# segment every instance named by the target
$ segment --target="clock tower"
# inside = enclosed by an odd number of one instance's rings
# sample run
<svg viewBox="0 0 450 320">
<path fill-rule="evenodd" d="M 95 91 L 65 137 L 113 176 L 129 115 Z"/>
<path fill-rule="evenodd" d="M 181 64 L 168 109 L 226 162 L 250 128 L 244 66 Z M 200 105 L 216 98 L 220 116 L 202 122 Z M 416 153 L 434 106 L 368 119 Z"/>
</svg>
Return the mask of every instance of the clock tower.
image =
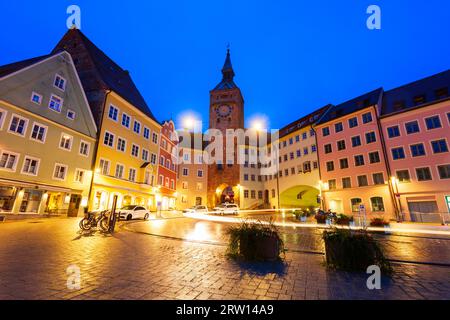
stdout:
<svg viewBox="0 0 450 320">
<path fill-rule="evenodd" d="M 240 90 L 234 82 L 234 72 L 232 67 L 229 48 L 228 48 L 224 65 L 222 69 L 222 80 L 214 89 L 210 91 L 210 106 L 209 127 L 222 130 L 225 134 L 225 129 L 233 129 L 244 128 L 244 101 Z"/>
<path fill-rule="evenodd" d="M 244 129 L 244 100 L 240 90 L 233 80 L 235 75 L 232 67 L 230 55 L 230 51 L 228 48 L 225 62 L 222 69 L 222 80 L 210 93 L 209 128 L 221 130 L 224 138 L 223 148 L 224 147 L 223 153 L 224 157 L 227 153 L 225 149 L 226 145 L 225 138 L 227 129 Z M 235 160 L 234 163 L 226 163 L 225 159 L 214 164 L 209 165 L 208 170 L 208 181 L 207 190 L 208 206 L 213 207 L 224 202 L 233 202 L 239 205 L 240 193 L 240 165 L 236 163 L 237 157 L 237 146 L 234 145 Z"/>
</svg>

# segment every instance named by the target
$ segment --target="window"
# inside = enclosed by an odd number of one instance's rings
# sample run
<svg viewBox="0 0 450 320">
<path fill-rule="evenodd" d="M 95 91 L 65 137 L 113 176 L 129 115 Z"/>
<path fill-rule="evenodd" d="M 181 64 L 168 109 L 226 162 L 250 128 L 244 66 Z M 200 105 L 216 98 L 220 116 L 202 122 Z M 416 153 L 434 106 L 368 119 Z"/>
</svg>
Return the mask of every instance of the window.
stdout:
<svg viewBox="0 0 450 320">
<path fill-rule="evenodd" d="M 38 141 L 43 143 L 44 142 L 45 142 L 46 137 L 47 127 L 42 125 L 38 123 L 34 123 L 33 126 L 30 139 Z"/>
<path fill-rule="evenodd" d="M 251 193 L 251 199 L 255 199 L 256 197 L 256 195 L 255 190 L 251 190 L 250 195 Z"/>
<path fill-rule="evenodd" d="M 382 197 L 373 197 L 371 198 L 370 198 L 372 210 L 374 212 L 385 212 L 384 205 Z"/>
<path fill-rule="evenodd" d="M 423 156 L 425 155 L 425 149 L 423 144 L 421 143 L 417 144 L 415 144 L 410 146 L 411 153 L 412 157 Z"/>
<path fill-rule="evenodd" d="M 203 177 L 203 170 L 197 170 L 197 177 L 201 177 L 199 178 Z"/>
<path fill-rule="evenodd" d="M 335 126 L 335 132 L 337 133 L 343 131 L 343 126 L 342 122 L 338 122 L 340 123 L 336 123 Z"/>
<path fill-rule="evenodd" d="M 330 179 L 332 180 L 328 180 L 328 189 L 331 190 L 335 190 L 336 188 L 336 180 L 334 179 Z"/>
<path fill-rule="evenodd" d="M 365 134 L 366 142 L 368 144 L 375 142 L 376 142 L 376 136 L 375 132 L 369 132 Z"/>
<path fill-rule="evenodd" d="M 54 171 L 53 178 L 59 180 L 64 180 L 66 179 L 67 171 L 68 167 L 65 165 L 60 164 L 56 164 L 55 167 Z"/>
<path fill-rule="evenodd" d="M 426 118 L 425 121 L 427 129 L 430 130 L 443 127 L 442 126 L 441 123 L 439 116 L 431 116 L 433 117 Z"/>
<path fill-rule="evenodd" d="M 5 151 L 4 150 L 1 154 L 0 163 L 0 169 L 4 169 L 14 171 L 16 170 L 16 166 L 18 161 L 19 155 L 11 152 Z"/>
<path fill-rule="evenodd" d="M 57 96 L 52 94 L 49 102 L 49 106 L 48 107 L 52 110 L 58 112 L 58 113 L 61 112 L 62 107 L 63 103 L 63 99 Z"/>
<path fill-rule="evenodd" d="M 35 92 L 32 92 L 31 99 L 32 102 L 36 104 L 41 105 L 42 101 L 42 95 L 39 94 Z"/>
<path fill-rule="evenodd" d="M 150 133 L 150 129 L 146 127 L 144 127 L 144 129 L 143 134 L 144 138 L 149 139 Z"/>
<path fill-rule="evenodd" d="M 258 191 L 258 199 L 263 199 L 263 192 L 262 191 Z"/>
<path fill-rule="evenodd" d="M 341 141 L 337 141 L 337 148 L 340 152 L 340 150 L 344 150 L 346 149 L 345 140 L 339 140 Z"/>
<path fill-rule="evenodd" d="M 396 173 L 397 178 L 399 182 L 410 182 L 410 175 L 408 170 L 398 170 Z"/>
<path fill-rule="evenodd" d="M 292 151 L 290 154 L 290 159 L 293 160 L 294 158 L 294 154 Z"/>
<path fill-rule="evenodd" d="M 307 132 L 303 132 L 302 134 L 302 138 L 303 140 L 307 139 Z"/>
<path fill-rule="evenodd" d="M 442 139 L 434 141 L 431 142 L 433 151 L 433 153 L 441 153 L 448 152 L 448 148 L 447 143 L 445 139 Z"/>
<path fill-rule="evenodd" d="M 151 158 L 150 160 L 151 164 L 156 164 L 157 155 L 153 153 L 151 154 Z"/>
<path fill-rule="evenodd" d="M 405 123 L 405 127 L 407 134 L 411 134 L 420 132 L 420 130 L 419 126 L 418 121 L 410 121 L 412 122 Z"/>
<path fill-rule="evenodd" d="M 326 163 L 327 171 L 334 171 L 334 162 L 332 161 L 330 161 Z"/>
<path fill-rule="evenodd" d="M 383 173 L 375 173 L 371 176 L 373 177 L 373 181 L 375 185 L 381 185 L 385 183 Z"/>
<path fill-rule="evenodd" d="M 301 151 L 299 148 L 296 152 L 296 156 L 299 157 L 301 157 Z"/>
<path fill-rule="evenodd" d="M 16 115 L 13 115 L 11 119 L 10 125 L 9 128 L 9 132 L 22 136 L 24 136 L 27 128 L 28 123 L 28 119 L 26 119 Z"/>
<path fill-rule="evenodd" d="M 351 128 L 358 126 L 358 121 L 357 117 L 352 117 L 354 118 L 350 118 L 348 121 L 350 129 Z"/>
<path fill-rule="evenodd" d="M 303 152 L 304 155 L 306 155 L 310 152 L 309 151 L 308 147 L 304 147 Z"/>
<path fill-rule="evenodd" d="M 160 163 L 158 163 L 162 166 L 166 165 L 165 164 L 165 157 L 164 156 L 160 156 Z"/>
<path fill-rule="evenodd" d="M 188 176 L 189 172 L 188 168 L 183 168 L 182 171 L 183 176 Z"/>
<path fill-rule="evenodd" d="M 122 122 L 121 122 L 124 127 L 129 128 L 130 126 L 130 120 L 131 122 L 130 116 L 126 115 L 128 114 L 123 113 L 122 116 Z"/>
<path fill-rule="evenodd" d="M 110 105 L 108 115 L 108 117 L 114 121 L 118 122 L 117 121 L 118 119 L 118 115 L 119 111 L 118 108 L 114 107 L 116 106 Z"/>
<path fill-rule="evenodd" d="M 368 180 L 366 175 L 361 175 L 357 177 L 358 185 L 359 187 L 368 186 Z"/>
<path fill-rule="evenodd" d="M 418 181 L 427 181 L 432 180 L 432 178 L 430 168 L 426 167 L 422 168 L 418 168 L 416 169 L 416 173 Z"/>
<path fill-rule="evenodd" d="M 129 171 L 129 178 L 128 180 L 132 182 L 135 182 L 136 178 L 136 169 L 132 168 L 130 168 Z"/>
<path fill-rule="evenodd" d="M 273 189 L 271 190 L 272 198 L 275 198 L 276 195 L 275 190 L 276 189 Z"/>
<path fill-rule="evenodd" d="M 152 142 L 156 144 L 158 143 L 158 134 L 153 132 L 152 137 Z"/>
<path fill-rule="evenodd" d="M 21 173 L 24 174 L 33 175 L 37 175 L 40 161 L 39 159 L 34 158 L 26 156 L 24 159 L 24 161 L 22 171 Z"/>
<path fill-rule="evenodd" d="M 244 198 L 248 198 L 249 196 L 249 191 L 248 190 L 244 190 Z"/>
<path fill-rule="evenodd" d="M 413 98 L 413 102 L 415 106 L 422 104 L 426 102 L 426 98 L 425 95 L 418 95 Z"/>
<path fill-rule="evenodd" d="M 388 137 L 391 138 L 397 137 L 401 135 L 400 134 L 399 126 L 392 126 L 387 128 Z"/>
<path fill-rule="evenodd" d="M 123 179 L 124 167 L 122 164 L 116 164 L 115 177 L 119 179 Z"/>
<path fill-rule="evenodd" d="M 145 149 L 142 149 L 142 160 L 147 162 L 149 157 L 149 151 Z"/>
<path fill-rule="evenodd" d="M 351 204 L 352 212 L 359 212 L 359 207 L 362 202 L 362 199 L 360 198 L 352 198 L 351 200 Z"/>
<path fill-rule="evenodd" d="M 3 127 L 3 124 L 6 117 L 6 111 L 2 109 L 0 109 L 0 131 Z"/>
<path fill-rule="evenodd" d="M 403 147 L 399 147 L 391 149 L 393 160 L 404 159 L 405 157 L 405 155 Z"/>
<path fill-rule="evenodd" d="M 326 127 L 322 129 L 322 132 L 323 136 L 328 136 L 330 133 L 329 127 Z"/>
<path fill-rule="evenodd" d="M 437 99 L 442 99 L 447 97 L 448 95 L 448 88 L 446 87 L 445 87 L 435 90 L 435 95 Z"/>
<path fill-rule="evenodd" d="M 109 175 L 110 162 L 109 160 L 101 159 L 100 160 L 99 165 L 100 173 L 103 175 Z"/>
<path fill-rule="evenodd" d="M 289 138 L 289 144 L 292 145 L 293 143 L 293 138 Z"/>
<path fill-rule="evenodd" d="M 310 137 L 314 137 L 315 136 L 315 132 L 314 129 L 310 129 L 309 134 L 310 132 Z"/>
<path fill-rule="evenodd" d="M 117 150 L 124 152 L 125 152 L 126 148 L 126 140 L 120 137 L 118 137 L 117 146 Z"/>
<path fill-rule="evenodd" d="M 449 179 L 450 177 L 450 165 L 446 164 L 448 165 L 442 165 L 438 166 L 438 171 L 439 173 L 440 179 Z"/>
<path fill-rule="evenodd" d="M 114 141 L 114 135 L 108 132 L 105 132 L 104 140 L 104 144 L 110 147 L 113 147 Z"/>
<path fill-rule="evenodd" d="M 84 183 L 85 171 L 80 169 L 76 169 L 74 177 L 74 180 L 75 182 L 83 184 Z"/>
<path fill-rule="evenodd" d="M 311 166 L 310 161 L 307 161 L 303 163 L 303 172 L 306 173 L 311 171 Z"/>
<path fill-rule="evenodd" d="M 182 189 L 188 189 L 188 182 L 184 181 L 182 183 Z"/>
<path fill-rule="evenodd" d="M 369 111 L 368 113 L 364 113 L 362 116 L 362 119 L 364 124 L 372 122 L 372 115 Z"/>
<path fill-rule="evenodd" d="M 355 166 L 360 166 L 364 165 L 364 156 L 362 155 L 356 155 L 355 157 L 354 155 L 355 162 Z"/>
<path fill-rule="evenodd" d="M 327 154 L 332 152 L 332 148 L 331 144 L 326 144 L 324 147 L 325 153 Z"/>
<path fill-rule="evenodd" d="M 132 144 L 132 146 L 131 155 L 135 157 L 138 157 L 139 153 L 139 146 L 138 146 L 134 144 Z"/>
<path fill-rule="evenodd" d="M 311 147 L 311 152 L 314 153 L 317 151 L 317 147 L 314 143 Z"/>
<path fill-rule="evenodd" d="M 345 169 L 349 167 L 348 160 L 347 158 L 344 158 L 339 160 L 340 162 L 340 169 Z"/>
<path fill-rule="evenodd" d="M 76 115 L 75 111 L 68 109 L 67 114 L 68 115 L 66 115 L 68 119 L 73 120 L 75 119 Z"/>
<path fill-rule="evenodd" d="M 361 140 L 360 136 L 355 136 L 351 138 L 352 140 L 352 147 L 356 147 L 361 145 Z"/>
<path fill-rule="evenodd" d="M 73 137 L 64 133 L 61 136 L 59 147 L 62 149 L 69 151 L 71 150 L 73 139 Z"/>
<path fill-rule="evenodd" d="M 88 156 L 89 155 L 90 147 L 90 143 L 83 141 L 81 141 L 80 144 L 79 154 L 84 156 Z"/>
<path fill-rule="evenodd" d="M 377 151 L 369 153 L 369 160 L 371 164 L 378 163 L 380 162 L 380 157 L 378 152 Z"/>
<path fill-rule="evenodd" d="M 295 141 L 298 142 L 300 141 L 300 136 L 298 135 L 295 136 Z"/>
<path fill-rule="evenodd" d="M 66 84 L 66 80 L 61 76 L 57 74 L 56 74 L 54 82 L 54 86 L 62 90 L 63 91 L 65 91 Z"/>
<path fill-rule="evenodd" d="M 342 178 L 342 184 L 343 188 L 351 188 L 351 179 L 348 177 L 344 178 Z"/>
<path fill-rule="evenodd" d="M 256 177 L 253 173 L 251 176 L 251 181 L 255 181 L 256 179 Z M 287 170 L 286 168 L 285 173 Z"/>
<path fill-rule="evenodd" d="M 134 123 L 133 127 L 133 131 L 138 134 L 140 134 L 141 127 L 141 123 L 139 121 L 135 120 Z"/>
</svg>

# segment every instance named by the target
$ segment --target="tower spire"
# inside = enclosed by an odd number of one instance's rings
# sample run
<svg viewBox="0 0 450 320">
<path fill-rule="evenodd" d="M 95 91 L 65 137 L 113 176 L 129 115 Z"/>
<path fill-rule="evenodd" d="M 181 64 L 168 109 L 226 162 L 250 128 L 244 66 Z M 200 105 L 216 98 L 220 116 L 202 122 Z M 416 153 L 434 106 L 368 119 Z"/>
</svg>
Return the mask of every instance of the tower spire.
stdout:
<svg viewBox="0 0 450 320">
<path fill-rule="evenodd" d="M 230 55 L 230 46 L 228 43 L 227 48 L 227 53 L 225 61 L 222 69 L 223 79 L 226 80 L 231 80 L 233 79 L 235 74 L 234 73 L 232 66 Z"/>
</svg>

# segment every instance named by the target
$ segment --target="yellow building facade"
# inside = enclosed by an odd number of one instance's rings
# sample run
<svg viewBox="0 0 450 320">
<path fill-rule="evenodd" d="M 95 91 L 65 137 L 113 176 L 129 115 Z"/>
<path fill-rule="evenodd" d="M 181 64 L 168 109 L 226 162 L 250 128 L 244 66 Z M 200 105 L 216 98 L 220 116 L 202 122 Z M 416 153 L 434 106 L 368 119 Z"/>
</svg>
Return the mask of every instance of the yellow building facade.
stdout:
<svg viewBox="0 0 450 320">
<path fill-rule="evenodd" d="M 89 207 L 92 210 L 110 209 L 113 204 L 113 198 L 117 195 L 117 208 L 129 205 L 141 205 L 150 210 L 156 210 L 156 204 L 160 195 L 157 186 L 157 171 L 161 125 L 135 107 L 116 93 L 111 91 L 107 94 L 101 124 L 101 129 L 97 148 Z"/>
</svg>

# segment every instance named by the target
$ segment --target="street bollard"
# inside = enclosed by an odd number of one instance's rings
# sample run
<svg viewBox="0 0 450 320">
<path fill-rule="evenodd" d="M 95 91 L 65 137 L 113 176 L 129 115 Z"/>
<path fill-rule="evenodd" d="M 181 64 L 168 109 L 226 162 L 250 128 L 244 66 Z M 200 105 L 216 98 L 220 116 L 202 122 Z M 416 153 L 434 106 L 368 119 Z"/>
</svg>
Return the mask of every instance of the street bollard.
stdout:
<svg viewBox="0 0 450 320">
<path fill-rule="evenodd" d="M 115 228 L 115 226 L 117 219 L 116 212 L 116 208 L 118 196 L 116 195 L 114 195 L 113 199 L 113 203 L 110 216 L 108 225 L 109 225 L 108 231 L 111 233 L 113 233 Z"/>
</svg>

